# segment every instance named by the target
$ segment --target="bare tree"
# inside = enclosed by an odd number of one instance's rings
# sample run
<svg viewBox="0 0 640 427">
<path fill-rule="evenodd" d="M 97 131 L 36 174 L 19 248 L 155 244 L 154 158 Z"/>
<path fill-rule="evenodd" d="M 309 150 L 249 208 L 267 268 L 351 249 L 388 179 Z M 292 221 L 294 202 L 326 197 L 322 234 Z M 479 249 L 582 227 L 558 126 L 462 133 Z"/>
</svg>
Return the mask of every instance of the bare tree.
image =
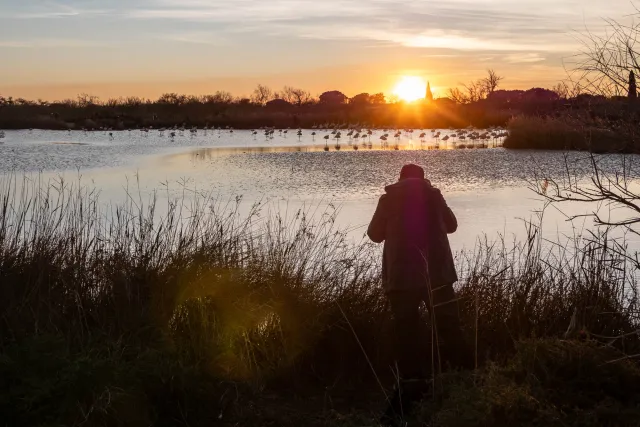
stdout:
<svg viewBox="0 0 640 427">
<path fill-rule="evenodd" d="M 596 33 L 586 30 L 578 34 L 578 38 L 582 46 L 580 52 L 567 60 L 565 64 L 568 74 L 568 78 L 573 82 L 580 85 L 582 91 L 593 95 L 614 96 L 626 95 L 628 90 L 628 79 L 630 72 L 640 73 L 640 53 L 638 46 L 640 35 L 640 23 L 632 23 L 626 24 L 610 19 L 605 19 L 605 29 L 600 33 Z"/>
<path fill-rule="evenodd" d="M 262 84 L 258 84 L 251 97 L 251 101 L 257 104 L 264 105 L 270 100 L 274 99 L 274 92 L 268 87 Z"/>
<path fill-rule="evenodd" d="M 81 107 L 85 107 L 99 104 L 99 97 L 92 95 L 84 93 L 77 95 L 77 104 Z"/>
<path fill-rule="evenodd" d="M 567 99 L 569 96 L 569 88 L 566 82 L 559 82 L 559 83 L 555 85 L 552 89 L 555 93 L 557 93 L 560 99 Z"/>
<path fill-rule="evenodd" d="M 487 96 L 488 95 L 494 92 L 498 87 L 500 83 L 505 77 L 500 76 L 492 69 L 487 70 L 488 76 L 481 80 L 482 85 L 484 86 L 484 90 Z"/>
<path fill-rule="evenodd" d="M 299 106 L 306 103 L 310 102 L 313 98 L 310 92 L 306 91 L 302 89 L 294 88 L 289 86 L 285 86 L 280 94 L 281 98 L 290 103 Z"/>
<path fill-rule="evenodd" d="M 559 178 L 554 178 L 538 169 L 534 178 L 530 183 L 530 188 L 549 203 L 555 205 L 562 211 L 559 205 L 567 203 L 580 203 L 591 206 L 592 210 L 586 214 L 568 215 L 567 220 L 572 221 L 579 218 L 588 217 L 592 218 L 595 225 L 609 229 L 622 229 L 625 235 L 632 235 L 640 239 L 640 194 L 634 184 L 640 177 L 640 172 L 634 164 L 634 159 L 622 155 L 617 166 L 609 156 L 597 156 L 592 154 L 581 160 L 567 154 L 565 154 L 565 173 Z M 612 249 L 633 262 L 636 268 L 640 268 L 640 259 L 638 253 L 630 254 L 622 241 L 608 241 Z M 591 177 L 586 179 L 584 169 L 586 160 L 589 164 L 586 175 L 590 173 Z M 603 166 L 608 163 L 607 167 Z"/>
<path fill-rule="evenodd" d="M 493 69 L 488 69 L 488 76 L 462 85 L 464 92 L 458 88 L 450 88 L 448 94 L 451 99 L 457 103 L 464 104 L 478 101 L 484 99 L 498 88 L 500 83 L 504 78 L 496 73 Z"/>
<path fill-rule="evenodd" d="M 466 94 L 462 92 L 459 88 L 450 88 L 448 92 L 448 97 L 455 102 L 459 104 L 464 104 L 469 102 L 469 100 Z"/>
<path fill-rule="evenodd" d="M 233 95 L 229 92 L 225 91 L 217 91 L 211 95 L 206 95 L 202 96 L 200 101 L 204 103 L 213 104 L 228 104 L 233 103 L 234 99 Z M 183 101 L 187 103 L 187 100 Z"/>
<path fill-rule="evenodd" d="M 485 84 L 484 79 L 479 79 L 481 80 L 474 81 L 468 84 L 462 85 L 466 89 L 468 102 L 475 102 L 480 100 L 485 99 L 488 94 L 486 85 Z"/>
</svg>

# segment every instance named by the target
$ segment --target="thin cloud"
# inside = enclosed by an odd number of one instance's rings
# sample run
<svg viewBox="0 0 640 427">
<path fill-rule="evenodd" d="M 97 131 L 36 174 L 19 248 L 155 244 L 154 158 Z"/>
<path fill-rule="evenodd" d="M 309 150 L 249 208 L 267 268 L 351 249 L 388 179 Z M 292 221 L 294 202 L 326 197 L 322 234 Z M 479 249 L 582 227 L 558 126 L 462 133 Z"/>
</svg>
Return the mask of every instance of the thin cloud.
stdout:
<svg viewBox="0 0 640 427">
<path fill-rule="evenodd" d="M 359 1 L 334 0 L 327 0 L 320 2 L 304 2 L 297 0 L 273 0 L 268 2 L 255 0 L 246 0 L 230 3 L 225 0 L 197 1 L 155 0 L 156 7 L 136 8 L 127 11 L 126 15 L 131 18 L 151 20 L 155 19 L 200 22 L 227 23 L 232 22 L 240 24 L 247 21 L 254 22 L 267 22 L 289 20 L 297 21 L 312 18 L 358 16 L 369 16 L 377 10 L 377 8 L 363 8 Z"/>
<path fill-rule="evenodd" d="M 15 13 L 11 13 L 7 14 L 12 18 L 19 19 L 50 19 L 69 18 L 93 15 L 103 15 L 111 12 L 107 9 L 100 9 L 80 7 L 68 3 L 45 1 L 37 4 L 33 4 L 25 10 Z"/>
<path fill-rule="evenodd" d="M 6 40 L 0 41 L 0 48 L 30 49 L 33 48 L 53 48 L 57 47 L 68 48 L 91 47 L 104 47 L 111 46 L 111 44 L 101 41 L 90 41 L 78 39 L 56 39 L 49 38 L 45 39 L 17 40 Z"/>
<path fill-rule="evenodd" d="M 505 56 L 504 59 L 506 62 L 518 64 L 516 63 L 534 63 L 543 61 L 547 58 L 538 53 L 514 53 Z"/>
<path fill-rule="evenodd" d="M 204 31 L 196 31 L 192 32 L 186 32 L 158 35 L 157 38 L 162 40 L 192 44 L 224 46 L 228 43 L 228 39 L 219 35 L 220 34 Z"/>
<path fill-rule="evenodd" d="M 408 0 L 326 0 L 321 2 L 296 0 L 243 0 L 230 3 L 226 0 L 151 0 L 146 7 L 127 11 L 125 15 L 131 19 L 184 21 L 199 24 L 217 24 L 216 31 L 221 34 L 238 32 L 268 36 L 323 40 L 350 40 L 374 43 L 373 46 L 399 46 L 428 49 L 450 49 L 464 51 L 477 51 L 569 52 L 575 49 L 575 42 L 569 35 L 571 24 L 583 24 L 584 15 L 575 13 L 580 9 L 578 0 L 570 0 L 560 3 L 556 0 L 524 0 L 518 3 L 505 0 L 452 0 L 445 2 L 427 4 Z M 510 57 L 510 61 L 535 62 L 541 60 L 536 57 Z M 195 42 L 204 39 L 188 37 Z"/>
</svg>

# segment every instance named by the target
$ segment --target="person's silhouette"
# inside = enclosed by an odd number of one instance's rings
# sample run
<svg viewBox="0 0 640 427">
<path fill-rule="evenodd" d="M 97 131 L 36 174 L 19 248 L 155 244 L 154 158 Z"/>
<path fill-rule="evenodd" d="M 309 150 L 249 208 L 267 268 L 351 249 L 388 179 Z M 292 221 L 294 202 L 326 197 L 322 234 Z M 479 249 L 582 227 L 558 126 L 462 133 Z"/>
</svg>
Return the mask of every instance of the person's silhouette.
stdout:
<svg viewBox="0 0 640 427">
<path fill-rule="evenodd" d="M 472 360 L 461 331 L 457 301 L 453 286 L 458 279 L 447 235 L 457 230 L 457 220 L 441 193 L 426 180 L 423 168 L 409 163 L 402 168 L 399 181 L 386 187 L 386 193 L 380 199 L 376 210 L 368 229 L 368 236 L 376 243 L 384 242 L 382 273 L 384 290 L 388 298 L 393 315 L 397 354 L 396 358 L 401 381 L 383 419 L 388 425 L 395 425 L 393 420 L 406 415 L 413 405 L 429 388 L 428 379 L 433 367 L 441 363 L 461 368 L 472 368 Z M 432 334 L 428 333 L 426 322 L 421 317 L 420 306 L 424 301 L 434 325 Z"/>
</svg>

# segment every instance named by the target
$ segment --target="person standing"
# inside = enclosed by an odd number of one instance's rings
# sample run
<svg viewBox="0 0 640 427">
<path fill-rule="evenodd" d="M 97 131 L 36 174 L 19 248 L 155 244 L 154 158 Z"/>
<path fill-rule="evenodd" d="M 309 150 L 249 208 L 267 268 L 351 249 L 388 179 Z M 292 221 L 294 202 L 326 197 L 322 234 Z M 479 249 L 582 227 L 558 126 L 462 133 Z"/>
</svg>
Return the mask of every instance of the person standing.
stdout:
<svg viewBox="0 0 640 427">
<path fill-rule="evenodd" d="M 382 271 L 383 286 L 392 311 L 396 344 L 396 358 L 400 379 L 400 384 L 382 420 L 390 421 L 407 414 L 413 405 L 428 389 L 428 378 L 431 371 L 430 355 L 434 353 L 433 363 L 464 369 L 473 367 L 472 358 L 464 339 L 460 324 L 457 300 L 453 285 L 458 279 L 447 234 L 455 233 L 458 226 L 457 219 L 439 190 L 426 179 L 424 169 L 414 164 L 406 164 L 401 171 L 399 181 L 385 188 L 386 193 L 381 196 L 367 233 L 374 243 L 384 243 Z M 434 326 L 433 334 L 429 334 L 427 327 L 421 316 L 420 307 L 422 303 L 426 304 Z M 437 346 L 429 347 L 430 336 L 434 336 Z"/>
</svg>

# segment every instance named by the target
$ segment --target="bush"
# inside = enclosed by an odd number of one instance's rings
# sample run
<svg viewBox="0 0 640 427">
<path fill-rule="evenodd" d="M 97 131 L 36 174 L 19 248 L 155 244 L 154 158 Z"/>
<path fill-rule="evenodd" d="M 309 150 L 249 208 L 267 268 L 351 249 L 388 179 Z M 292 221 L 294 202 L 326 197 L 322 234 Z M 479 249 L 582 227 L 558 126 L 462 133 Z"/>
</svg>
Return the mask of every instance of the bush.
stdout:
<svg viewBox="0 0 640 427">
<path fill-rule="evenodd" d="M 526 426 L 565 426 L 569 425 L 592 426 L 634 426 L 640 414 L 640 371 L 635 363 L 629 361 L 611 362 L 619 357 L 615 351 L 590 343 L 554 340 L 532 340 L 518 343 L 518 350 L 514 357 L 502 365 L 493 364 L 474 375 L 466 374 L 450 374 L 443 377 L 434 400 L 426 401 L 417 417 L 432 426 L 452 427 L 509 425 Z"/>
</svg>

